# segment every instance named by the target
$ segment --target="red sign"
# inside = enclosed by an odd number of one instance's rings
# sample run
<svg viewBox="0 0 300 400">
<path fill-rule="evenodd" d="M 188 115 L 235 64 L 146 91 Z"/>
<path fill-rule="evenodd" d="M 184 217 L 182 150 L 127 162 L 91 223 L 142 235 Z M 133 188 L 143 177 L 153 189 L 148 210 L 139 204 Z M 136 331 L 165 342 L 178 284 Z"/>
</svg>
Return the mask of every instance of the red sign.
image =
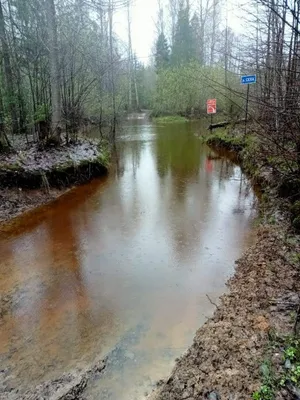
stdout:
<svg viewBox="0 0 300 400">
<path fill-rule="evenodd" d="M 217 100 L 215 99 L 210 99 L 208 100 L 207 101 L 207 114 L 216 114 L 217 110 Z"/>
<path fill-rule="evenodd" d="M 206 162 L 206 171 L 208 172 L 212 172 L 213 170 L 213 164 L 211 160 L 207 159 Z"/>
</svg>

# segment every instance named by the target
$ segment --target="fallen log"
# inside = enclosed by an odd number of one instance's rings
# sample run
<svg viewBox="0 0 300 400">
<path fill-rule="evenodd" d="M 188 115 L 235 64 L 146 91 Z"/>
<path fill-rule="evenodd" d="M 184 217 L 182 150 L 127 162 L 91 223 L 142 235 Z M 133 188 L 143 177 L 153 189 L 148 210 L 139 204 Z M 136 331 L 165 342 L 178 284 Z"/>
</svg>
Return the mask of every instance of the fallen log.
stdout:
<svg viewBox="0 0 300 400">
<path fill-rule="evenodd" d="M 245 123 L 245 119 L 239 119 L 239 120 L 232 122 L 234 121 L 224 121 L 216 123 L 210 124 L 207 129 L 210 130 L 212 130 L 218 128 L 225 127 L 231 124 L 235 125 L 236 124 Z"/>
</svg>

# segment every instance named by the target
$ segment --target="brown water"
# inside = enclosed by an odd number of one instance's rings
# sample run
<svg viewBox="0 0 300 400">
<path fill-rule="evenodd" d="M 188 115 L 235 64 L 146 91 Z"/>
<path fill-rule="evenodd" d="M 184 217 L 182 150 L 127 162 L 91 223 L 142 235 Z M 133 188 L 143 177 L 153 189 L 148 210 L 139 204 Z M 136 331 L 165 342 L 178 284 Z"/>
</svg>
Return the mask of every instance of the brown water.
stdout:
<svg viewBox="0 0 300 400">
<path fill-rule="evenodd" d="M 57 378 L 61 373 L 92 364 L 96 358 L 108 355 L 108 363 L 103 376 L 90 382 L 86 394 L 89 399 L 133 400 L 142 398 L 158 380 L 167 376 L 171 371 L 175 358 L 181 355 L 191 343 L 195 332 L 214 310 L 206 295 L 214 302 L 225 290 L 225 282 L 233 272 L 235 261 L 249 242 L 250 226 L 255 213 L 253 206 L 255 197 L 239 167 L 224 159 L 211 159 L 212 152 L 198 139 L 199 126 L 191 123 L 162 126 L 155 126 L 144 121 L 129 121 L 118 141 L 119 155 L 118 162 L 108 177 L 72 191 L 58 201 L 23 220 L 8 237 L 0 237 L 0 292 L 9 299 L 7 312 L 1 317 L 0 332 L 0 387 L 18 387 L 21 393 L 45 380 Z"/>
</svg>

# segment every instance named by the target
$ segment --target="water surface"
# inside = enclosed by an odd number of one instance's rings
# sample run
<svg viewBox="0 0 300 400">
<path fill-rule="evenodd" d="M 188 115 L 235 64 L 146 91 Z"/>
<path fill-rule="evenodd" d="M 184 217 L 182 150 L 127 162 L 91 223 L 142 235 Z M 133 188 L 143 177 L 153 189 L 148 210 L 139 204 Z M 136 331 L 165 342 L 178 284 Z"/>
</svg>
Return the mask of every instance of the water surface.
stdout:
<svg viewBox="0 0 300 400">
<path fill-rule="evenodd" d="M 197 124 L 189 123 L 156 126 L 146 121 L 130 120 L 118 140 L 119 155 L 109 176 L 76 189 L 39 212 L 29 215 L 11 234 L 0 237 L 0 293 L 7 298 L 8 306 L 1 318 L 0 331 L 0 387 L 18 387 L 21 393 L 45 380 L 54 379 L 64 372 L 92 364 L 96 358 L 108 355 L 108 364 L 103 376 L 90 382 L 86 394 L 89 399 L 133 400 L 142 398 L 158 380 L 170 374 L 176 358 L 182 354 L 191 343 L 195 332 L 212 313 L 214 308 L 207 296 L 214 302 L 225 290 L 225 282 L 233 272 L 234 262 L 241 254 L 248 242 L 251 223 L 255 213 L 253 206 L 255 197 L 240 168 L 224 158 L 219 159 L 197 138 L 201 128 Z"/>
</svg>

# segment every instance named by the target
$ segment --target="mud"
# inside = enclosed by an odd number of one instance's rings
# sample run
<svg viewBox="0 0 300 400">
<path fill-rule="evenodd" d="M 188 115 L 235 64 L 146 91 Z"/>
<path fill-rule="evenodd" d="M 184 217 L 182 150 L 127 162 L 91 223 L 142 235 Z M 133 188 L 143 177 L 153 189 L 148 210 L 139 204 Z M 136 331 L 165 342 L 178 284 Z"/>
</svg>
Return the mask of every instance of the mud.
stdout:
<svg viewBox="0 0 300 400">
<path fill-rule="evenodd" d="M 9 221 L 27 211 L 29 211 L 46 204 L 49 203 L 63 194 L 66 193 L 67 189 L 60 190 L 51 188 L 47 193 L 43 190 L 37 190 L 7 189 L 0 189 L 0 232 L 6 229 Z"/>
<path fill-rule="evenodd" d="M 52 400 L 80 400 L 85 389 L 88 381 L 93 378 L 99 377 L 106 367 L 106 360 L 100 360 L 91 368 L 85 371 L 75 371 L 71 373 L 65 374 L 58 379 L 39 385 L 34 392 L 29 391 L 21 396 L 22 400 L 39 400 L 43 399 Z M 4 393 L 3 397 L 0 392 L 0 399 L 11 400 L 15 400 L 20 399 L 17 389 Z M 0 370 L 0 374 L 6 372 Z"/>
<path fill-rule="evenodd" d="M 104 175 L 107 171 L 108 163 L 106 150 L 95 142 L 85 140 L 72 145 L 65 145 L 57 148 L 40 150 L 37 144 L 25 150 L 21 151 L 15 151 L 8 154 L 2 154 L 0 157 L 0 187 L 7 188 L 14 188 L 37 189 L 44 188 L 47 192 L 51 188 L 62 188 L 87 182 L 92 178 Z"/>
<path fill-rule="evenodd" d="M 161 387 L 151 395 L 151 400 L 189 400 L 209 398 L 234 399 L 250 399 L 252 395 L 261 385 L 260 367 L 265 357 L 270 335 L 273 331 L 278 335 L 292 333 L 294 324 L 291 318 L 291 311 L 296 311 L 298 306 L 299 276 L 297 265 L 293 260 L 292 255 L 299 251 L 299 241 L 288 239 L 286 227 L 280 226 L 268 226 L 262 227 L 258 230 L 256 242 L 237 263 L 236 273 L 228 284 L 230 292 L 221 298 L 221 303 L 214 315 L 197 333 L 193 345 L 183 357 L 179 360 L 170 377 L 165 381 L 161 383 Z M 284 301 L 284 299 L 296 299 L 296 301 Z M 279 364 L 285 363 L 280 359 Z"/>
<path fill-rule="evenodd" d="M 18 143 L 17 150 L 13 151 L 8 154 L 0 154 L 0 231 L 4 229 L 3 222 L 6 222 L 20 215 L 25 212 L 45 204 L 49 203 L 66 192 L 68 188 L 84 183 L 89 182 L 92 178 L 101 176 L 107 174 L 108 160 L 107 150 L 95 141 L 89 140 L 83 140 L 76 144 L 43 150 L 39 149 L 37 144 L 27 145 L 23 143 Z"/>
<path fill-rule="evenodd" d="M 19 169 L 32 172 L 46 171 L 50 171 L 54 168 L 63 167 L 67 164 L 71 163 L 77 165 L 84 161 L 90 160 L 91 162 L 103 157 L 105 150 L 96 141 L 88 140 L 82 140 L 75 144 L 65 145 L 44 149 L 39 148 L 38 144 L 31 144 L 24 148 L 7 153 L 0 154 L 0 166 L 1 170 L 13 170 L 17 171 Z"/>
</svg>

